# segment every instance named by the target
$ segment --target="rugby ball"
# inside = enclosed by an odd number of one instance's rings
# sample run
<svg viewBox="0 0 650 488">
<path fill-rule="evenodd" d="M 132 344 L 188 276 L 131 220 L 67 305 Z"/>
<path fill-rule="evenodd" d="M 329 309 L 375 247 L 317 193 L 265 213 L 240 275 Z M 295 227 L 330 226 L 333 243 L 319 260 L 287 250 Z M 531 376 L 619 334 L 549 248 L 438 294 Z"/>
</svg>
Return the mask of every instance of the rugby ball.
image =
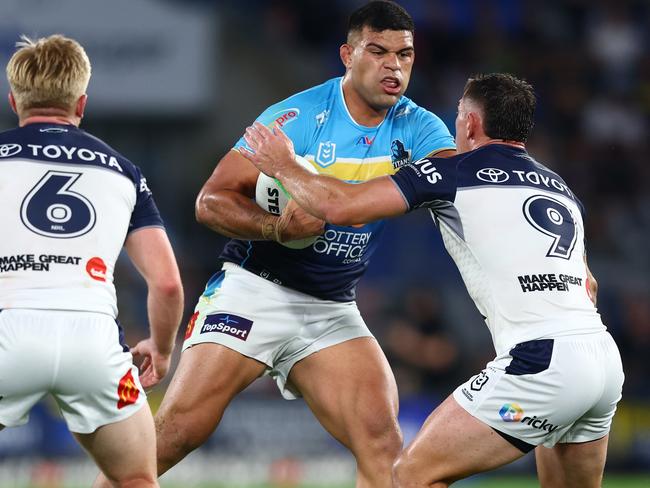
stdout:
<svg viewBox="0 0 650 488">
<path fill-rule="evenodd" d="M 279 181 L 260 172 L 256 185 L 256 203 L 266 211 L 275 215 L 280 215 L 291 198 Z M 281 243 L 283 246 L 293 249 L 302 249 L 310 246 L 319 236 L 313 236 L 305 238 Z M 296 162 L 314 174 L 318 173 L 311 163 L 302 156 L 296 155 Z"/>
</svg>

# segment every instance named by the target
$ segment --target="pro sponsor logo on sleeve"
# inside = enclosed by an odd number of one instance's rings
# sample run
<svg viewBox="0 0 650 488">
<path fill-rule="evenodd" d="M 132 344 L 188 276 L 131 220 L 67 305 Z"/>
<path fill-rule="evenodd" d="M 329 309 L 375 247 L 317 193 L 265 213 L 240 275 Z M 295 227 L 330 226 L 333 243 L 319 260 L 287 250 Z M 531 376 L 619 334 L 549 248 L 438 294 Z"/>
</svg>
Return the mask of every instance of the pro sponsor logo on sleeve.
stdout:
<svg viewBox="0 0 650 488">
<path fill-rule="evenodd" d="M 269 126 L 272 127 L 277 125 L 281 128 L 283 128 L 290 123 L 294 121 L 299 117 L 300 111 L 298 108 L 291 108 L 277 112 L 271 116 L 272 120 Z"/>
</svg>

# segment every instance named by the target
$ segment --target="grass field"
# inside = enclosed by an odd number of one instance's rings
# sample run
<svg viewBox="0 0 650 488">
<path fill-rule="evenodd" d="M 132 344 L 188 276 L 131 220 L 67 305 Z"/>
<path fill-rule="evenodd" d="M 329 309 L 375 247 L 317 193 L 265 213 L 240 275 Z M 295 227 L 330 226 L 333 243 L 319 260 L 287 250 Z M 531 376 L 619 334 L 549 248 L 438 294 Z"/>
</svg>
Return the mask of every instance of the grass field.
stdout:
<svg viewBox="0 0 650 488">
<path fill-rule="evenodd" d="M 500 478 L 483 479 L 479 480 L 467 480 L 453 485 L 459 488 L 540 488 L 536 479 L 528 477 L 512 477 Z M 605 480 L 602 488 L 650 488 L 650 477 L 618 476 L 612 476 Z M 277 485 L 256 485 L 242 486 L 207 484 L 202 484 L 191 488 L 282 488 Z M 336 486 L 316 485 L 302 485 L 291 488 L 353 488 L 353 485 L 340 485 Z M 190 488 L 177 485 L 168 485 L 162 484 L 160 488 Z"/>
<path fill-rule="evenodd" d="M 453 487 L 464 488 L 539 488 L 539 484 L 535 478 L 529 477 L 484 477 L 482 478 L 475 478 L 456 483 Z M 301 485 L 289 487 L 290 486 L 268 485 L 263 484 L 257 485 L 235 485 L 205 484 L 186 486 L 182 486 L 178 484 L 165 484 L 163 481 L 160 488 L 354 488 L 353 485 Z M 612 475 L 605 478 L 603 488 L 650 488 L 650 476 Z"/>
<path fill-rule="evenodd" d="M 494 476 L 468 479 L 454 484 L 454 488 L 540 488 L 536 478 L 515 476 L 499 477 Z M 160 488 L 355 488 L 350 484 L 338 485 L 275 485 L 265 484 L 247 485 L 207 483 L 198 484 L 188 483 L 167 483 L 163 481 Z M 650 488 L 650 475 L 645 476 L 637 475 L 612 475 L 605 478 L 603 488 Z M 47 485 L 13 485 L 0 484 L 0 488 L 42 488 Z M 66 485 L 68 486 L 52 485 L 58 488 L 82 488 L 82 486 Z"/>
</svg>

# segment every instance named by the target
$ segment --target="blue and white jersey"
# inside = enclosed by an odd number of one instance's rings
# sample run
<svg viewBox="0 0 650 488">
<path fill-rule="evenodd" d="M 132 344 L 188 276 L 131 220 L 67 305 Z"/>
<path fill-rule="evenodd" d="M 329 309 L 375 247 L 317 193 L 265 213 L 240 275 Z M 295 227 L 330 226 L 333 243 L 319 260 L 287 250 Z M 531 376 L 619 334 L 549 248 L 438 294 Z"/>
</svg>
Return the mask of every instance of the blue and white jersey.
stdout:
<svg viewBox="0 0 650 488">
<path fill-rule="evenodd" d="M 128 233 L 149 226 L 164 226 L 145 179 L 138 168 L 103 142 L 74 126 L 48 123 L 35 123 L 0 133 L 0 191 L 3 199 L 0 208 L 0 308 L 56 309 L 98 312 L 117 316 L 116 296 L 113 281 L 114 265 Z"/>
<path fill-rule="evenodd" d="M 445 246 L 458 267 L 469 292 L 489 327 L 498 355 L 523 341 L 604 330 L 604 326 L 589 296 L 584 255 L 584 230 L 581 204 L 561 178 L 529 156 L 525 150 L 502 144 L 492 144 L 448 159 L 423 159 L 405 167 L 392 177 L 410 208 L 428 207 L 441 232 Z"/>
<path fill-rule="evenodd" d="M 348 182 L 363 182 L 378 176 L 394 174 L 398 168 L 410 162 L 447 149 L 455 149 L 454 141 L 444 123 L 435 115 L 403 97 L 390 109 L 382 123 L 375 127 L 361 126 L 354 121 L 345 104 L 340 78 L 335 78 L 271 106 L 256 119 L 267 126 L 279 125 L 293 142 L 296 153 L 305 157 L 321 174 L 333 176 Z M 252 241 L 230 240 L 220 258 L 242 266 L 248 270 L 272 281 L 319 298 L 337 301 L 350 301 L 355 299 L 355 287 L 368 265 L 368 261 L 375 249 L 384 225 L 382 221 L 343 227 L 327 224 L 324 234 L 306 249 L 294 250 L 269 241 Z M 235 148 L 246 145 L 242 137 Z"/>
</svg>

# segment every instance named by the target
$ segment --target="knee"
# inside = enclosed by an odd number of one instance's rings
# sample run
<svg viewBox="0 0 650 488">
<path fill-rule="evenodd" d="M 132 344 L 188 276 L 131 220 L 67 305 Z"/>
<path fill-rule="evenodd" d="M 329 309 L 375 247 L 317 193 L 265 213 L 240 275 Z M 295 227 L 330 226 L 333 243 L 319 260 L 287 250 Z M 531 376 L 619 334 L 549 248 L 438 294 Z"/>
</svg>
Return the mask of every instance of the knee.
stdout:
<svg viewBox="0 0 650 488">
<path fill-rule="evenodd" d="M 392 415 L 387 415 L 383 416 L 375 416 L 360 422 L 359 426 L 363 431 L 360 440 L 364 448 L 373 459 L 380 460 L 389 460 L 389 467 L 398 456 L 402 449 L 403 439 L 396 417 Z"/>
<path fill-rule="evenodd" d="M 394 488 L 448 488 L 451 483 L 442 480 L 430 479 L 421 470 L 409 457 L 406 450 L 397 459 L 393 466 L 392 475 Z"/>
</svg>

